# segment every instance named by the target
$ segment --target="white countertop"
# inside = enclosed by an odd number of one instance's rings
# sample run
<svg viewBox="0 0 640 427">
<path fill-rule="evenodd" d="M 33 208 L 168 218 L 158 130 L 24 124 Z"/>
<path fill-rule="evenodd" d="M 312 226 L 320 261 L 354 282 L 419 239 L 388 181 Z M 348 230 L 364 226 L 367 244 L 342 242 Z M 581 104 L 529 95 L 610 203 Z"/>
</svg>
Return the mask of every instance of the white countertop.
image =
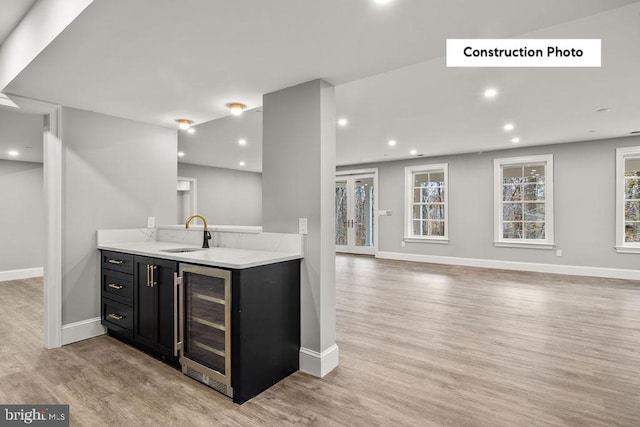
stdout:
<svg viewBox="0 0 640 427">
<path fill-rule="evenodd" d="M 147 241 L 143 242 L 121 243 L 107 243 L 98 245 L 98 249 L 101 249 L 172 260 L 189 263 L 235 269 L 242 269 L 303 258 L 300 254 L 283 252 L 225 248 L 218 247 L 203 249 L 199 246 L 159 241 Z M 179 248 L 200 248 L 201 250 L 190 252 L 178 253 L 162 252 L 166 250 L 177 249 Z"/>
</svg>

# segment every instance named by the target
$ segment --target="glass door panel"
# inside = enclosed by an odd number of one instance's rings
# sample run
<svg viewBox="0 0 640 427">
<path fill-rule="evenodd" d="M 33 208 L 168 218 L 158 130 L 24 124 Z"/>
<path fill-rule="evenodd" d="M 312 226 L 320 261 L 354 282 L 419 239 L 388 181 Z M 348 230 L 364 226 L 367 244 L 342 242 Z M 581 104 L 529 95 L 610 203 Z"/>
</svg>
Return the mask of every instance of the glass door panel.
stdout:
<svg viewBox="0 0 640 427">
<path fill-rule="evenodd" d="M 336 211 L 336 224 L 335 228 L 336 242 L 336 251 L 341 252 L 364 254 L 374 254 L 375 201 L 374 174 L 353 175 L 336 178 L 336 197 L 335 201 Z"/>
</svg>

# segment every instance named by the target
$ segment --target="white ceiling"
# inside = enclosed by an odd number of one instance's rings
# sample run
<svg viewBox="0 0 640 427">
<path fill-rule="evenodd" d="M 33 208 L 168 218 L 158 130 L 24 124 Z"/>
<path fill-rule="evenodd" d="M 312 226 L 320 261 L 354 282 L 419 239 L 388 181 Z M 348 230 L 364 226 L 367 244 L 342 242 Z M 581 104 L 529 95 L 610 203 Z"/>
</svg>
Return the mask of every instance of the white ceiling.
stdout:
<svg viewBox="0 0 640 427">
<path fill-rule="evenodd" d="M 0 46 L 6 38 L 25 15 L 36 1 L 37 0 L 0 0 Z"/>
<path fill-rule="evenodd" d="M 623 135 L 638 128 L 640 89 L 636 77 L 640 68 L 640 2 L 625 0 L 448 0 L 399 0 L 380 7 L 369 0 L 335 0 L 311 1 L 289 0 L 186 1 L 158 0 L 96 0 L 5 89 L 9 92 L 78 108 L 166 126 L 175 126 L 174 119 L 185 117 L 200 123 L 227 116 L 227 102 L 240 101 L 252 108 L 260 106 L 263 94 L 319 77 L 336 84 L 337 112 L 351 121 L 348 127 L 338 130 L 338 164 L 348 164 L 408 157 L 411 147 L 426 155 L 509 148 L 511 135 L 504 134 L 500 128 L 505 121 L 514 121 L 523 145 L 553 143 Z M 516 37 L 603 38 L 603 67 L 599 69 L 447 69 L 444 65 L 445 39 Z M 196 135 L 180 135 L 180 148 L 186 152 L 185 162 L 235 168 L 242 159 L 250 170 L 261 170 L 261 114 L 248 113 L 240 119 L 230 117 L 197 127 Z M 501 95 L 490 104 L 481 98 L 481 91 L 489 85 L 497 86 Z M 389 137 L 399 141 L 394 150 L 385 145 Z M 246 148 L 236 146 L 240 136 L 250 141 Z M 611 112 L 595 114 L 595 108 L 610 107 Z"/>
</svg>

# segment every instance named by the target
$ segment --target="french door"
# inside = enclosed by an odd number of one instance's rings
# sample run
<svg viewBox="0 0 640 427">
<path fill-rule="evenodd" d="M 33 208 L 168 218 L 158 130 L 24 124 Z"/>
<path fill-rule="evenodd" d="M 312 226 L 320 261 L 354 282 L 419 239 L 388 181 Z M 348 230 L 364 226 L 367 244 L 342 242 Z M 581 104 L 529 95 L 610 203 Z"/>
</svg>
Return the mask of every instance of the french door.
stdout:
<svg viewBox="0 0 640 427">
<path fill-rule="evenodd" d="M 342 252 L 360 254 L 374 254 L 375 250 L 374 242 L 375 228 L 375 177 L 373 173 L 340 176 L 336 178 L 335 192 L 336 196 L 335 201 L 336 223 L 335 231 L 336 245 L 336 252 Z"/>
</svg>

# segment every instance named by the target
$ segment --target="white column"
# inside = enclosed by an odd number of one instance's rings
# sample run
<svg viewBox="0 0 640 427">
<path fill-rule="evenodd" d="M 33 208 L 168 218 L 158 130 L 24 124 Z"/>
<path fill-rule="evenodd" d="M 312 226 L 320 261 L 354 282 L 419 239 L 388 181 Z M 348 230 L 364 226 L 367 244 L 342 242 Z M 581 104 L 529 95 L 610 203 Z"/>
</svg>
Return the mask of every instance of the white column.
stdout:
<svg viewBox="0 0 640 427">
<path fill-rule="evenodd" d="M 301 268 L 301 335 L 300 370 L 319 377 L 324 376 L 338 365 L 338 348 L 335 342 L 335 214 L 334 210 L 335 174 L 335 102 L 334 87 L 323 80 L 316 80 L 265 95 L 263 105 L 263 231 L 268 232 L 298 233 L 298 218 L 308 218 L 308 234 L 305 238 L 304 257 Z"/>
</svg>

